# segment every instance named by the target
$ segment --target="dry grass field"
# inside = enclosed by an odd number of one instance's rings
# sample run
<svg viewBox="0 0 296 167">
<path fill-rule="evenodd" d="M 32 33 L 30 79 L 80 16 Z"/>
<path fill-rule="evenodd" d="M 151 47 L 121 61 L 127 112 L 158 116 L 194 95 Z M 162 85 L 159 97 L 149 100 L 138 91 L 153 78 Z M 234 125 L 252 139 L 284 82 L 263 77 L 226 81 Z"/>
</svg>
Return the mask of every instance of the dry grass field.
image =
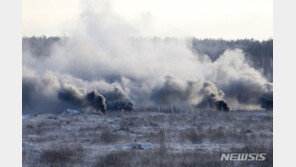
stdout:
<svg viewBox="0 0 296 167">
<path fill-rule="evenodd" d="M 248 166 L 257 166 L 261 167 L 272 166 L 272 161 L 273 121 L 272 111 L 245 111 L 213 112 L 205 111 L 201 112 L 169 113 L 163 113 L 143 111 L 141 112 L 131 112 L 119 113 L 111 112 L 104 115 L 90 114 L 67 115 L 51 114 L 39 114 L 23 118 L 23 166 L 69 166 L 134 167 L 142 166 L 177 167 L 182 166 L 187 167 L 191 167 Z M 259 162 L 250 161 L 240 162 L 220 161 L 221 153 L 232 153 L 234 152 L 244 152 L 242 153 L 260 152 L 267 153 L 266 160 Z"/>
</svg>

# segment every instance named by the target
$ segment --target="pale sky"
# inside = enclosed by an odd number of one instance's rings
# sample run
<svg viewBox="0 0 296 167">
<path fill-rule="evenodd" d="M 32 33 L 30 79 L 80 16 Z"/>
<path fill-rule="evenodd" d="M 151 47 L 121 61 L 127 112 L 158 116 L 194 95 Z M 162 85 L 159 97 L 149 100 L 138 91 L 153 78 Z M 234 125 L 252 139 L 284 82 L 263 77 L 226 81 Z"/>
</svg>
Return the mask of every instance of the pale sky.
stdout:
<svg viewBox="0 0 296 167">
<path fill-rule="evenodd" d="M 273 0 L 112 0 L 110 3 L 114 12 L 124 20 L 134 24 L 140 30 L 138 35 L 143 36 L 176 37 L 184 37 L 193 36 L 199 38 L 223 38 L 227 39 L 248 38 L 252 38 L 262 40 L 272 38 L 273 34 Z M 67 35 L 73 28 L 77 22 L 81 13 L 84 8 L 84 4 L 92 0 L 23 0 L 23 25 L 22 29 L 24 36 L 41 35 Z M 95 5 L 100 6 L 100 0 L 97 0 Z"/>
</svg>

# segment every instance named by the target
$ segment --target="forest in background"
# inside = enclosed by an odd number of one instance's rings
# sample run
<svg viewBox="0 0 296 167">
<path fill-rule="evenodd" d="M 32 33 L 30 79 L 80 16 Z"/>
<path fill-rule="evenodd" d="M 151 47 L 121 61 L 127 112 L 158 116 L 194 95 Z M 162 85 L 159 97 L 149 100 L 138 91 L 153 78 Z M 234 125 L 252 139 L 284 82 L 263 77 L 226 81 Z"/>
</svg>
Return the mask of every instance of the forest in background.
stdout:
<svg viewBox="0 0 296 167">
<path fill-rule="evenodd" d="M 219 39 L 201 39 L 193 38 L 190 40 L 191 44 L 191 48 L 194 53 L 208 55 L 211 60 L 214 61 L 228 49 L 240 49 L 244 52 L 246 57 L 250 64 L 258 70 L 262 70 L 265 77 L 271 82 L 273 81 L 273 39 L 265 40 L 266 41 L 261 41 L 250 39 L 227 40 Z M 60 41 L 61 37 L 47 37 L 43 36 L 39 37 L 32 36 L 34 37 L 24 37 L 22 40 L 23 44 L 22 47 L 23 51 L 30 51 L 31 54 L 38 56 L 50 56 L 51 51 L 51 47 L 52 47 L 54 43 Z M 66 36 L 62 38 L 67 38 Z"/>
</svg>

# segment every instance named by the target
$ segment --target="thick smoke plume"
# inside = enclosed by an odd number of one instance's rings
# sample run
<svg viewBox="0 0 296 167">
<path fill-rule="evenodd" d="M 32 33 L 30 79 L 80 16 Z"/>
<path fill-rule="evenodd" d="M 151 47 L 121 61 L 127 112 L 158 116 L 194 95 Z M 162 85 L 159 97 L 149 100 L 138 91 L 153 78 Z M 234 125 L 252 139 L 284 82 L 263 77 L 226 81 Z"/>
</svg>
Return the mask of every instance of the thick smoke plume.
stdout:
<svg viewBox="0 0 296 167">
<path fill-rule="evenodd" d="M 87 111 L 93 110 L 101 112 L 116 110 L 127 111 L 160 107 L 174 107 L 186 111 L 195 111 L 199 109 L 224 110 L 224 111 L 240 109 L 272 109 L 272 83 L 268 82 L 261 72 L 252 67 L 246 59 L 243 51 L 238 49 L 227 50 L 213 62 L 207 55 L 202 55 L 192 52 L 191 40 L 181 39 L 142 38 L 137 36 L 137 31 L 135 27 L 114 14 L 110 8 L 95 11 L 91 8 L 87 8 L 82 14 L 80 20 L 72 34 L 67 38 L 63 38 L 52 43 L 43 56 L 36 55 L 41 49 L 34 49 L 29 46 L 23 47 L 23 113 L 60 112 L 68 108 L 77 109 Z M 39 50 L 34 52 L 31 50 Z"/>
<path fill-rule="evenodd" d="M 105 103 L 105 99 L 104 96 L 95 91 L 90 92 L 85 95 L 84 95 L 76 88 L 72 86 L 64 87 L 66 86 L 62 87 L 58 92 L 58 98 L 75 106 L 78 108 L 86 108 L 90 106 L 91 107 L 97 111 L 100 112 L 105 113 L 107 108 Z"/>
<path fill-rule="evenodd" d="M 166 80 L 162 86 L 153 90 L 151 97 L 154 102 L 159 105 L 165 106 L 166 109 L 170 106 L 175 106 L 180 107 L 184 110 L 185 109 L 189 109 L 193 107 L 198 108 L 210 108 L 227 111 L 230 109 L 224 99 L 223 101 L 224 95 L 224 91 L 220 90 L 212 83 L 208 81 L 201 81 L 197 82 L 191 81 L 186 81 L 185 83 L 181 81 L 177 81 L 176 79 L 171 76 L 166 76 Z"/>
</svg>

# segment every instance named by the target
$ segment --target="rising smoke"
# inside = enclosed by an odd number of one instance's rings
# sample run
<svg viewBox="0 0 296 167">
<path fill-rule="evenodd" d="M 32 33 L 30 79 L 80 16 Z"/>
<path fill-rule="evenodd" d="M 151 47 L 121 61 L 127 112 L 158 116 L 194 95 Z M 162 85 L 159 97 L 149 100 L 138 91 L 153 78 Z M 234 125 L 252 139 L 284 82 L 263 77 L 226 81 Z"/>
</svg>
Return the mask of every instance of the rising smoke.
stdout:
<svg viewBox="0 0 296 167">
<path fill-rule="evenodd" d="M 97 10 L 88 7 L 81 15 L 79 23 L 69 38 L 63 38 L 52 45 L 46 56 L 36 56 L 27 46 L 23 51 L 23 113 L 60 112 L 68 108 L 90 111 L 94 110 L 103 113 L 109 110 L 122 110 L 127 111 L 153 108 L 157 106 L 168 107 L 173 106 L 182 110 L 194 111 L 200 109 L 227 110 L 246 109 L 272 109 L 272 83 L 268 82 L 261 72 L 253 68 L 246 59 L 242 50 L 227 50 L 213 62 L 207 55 L 199 55 L 192 52 L 189 40 L 185 39 L 176 39 L 144 38 L 136 37 L 139 30 L 113 13 L 111 9 Z"/>
<path fill-rule="evenodd" d="M 97 111 L 100 112 L 105 113 L 107 108 L 105 103 L 105 99 L 103 95 L 100 94 L 96 91 L 92 91 L 84 95 L 76 88 L 72 86 L 66 86 L 68 87 L 63 86 L 58 92 L 58 98 L 62 100 L 71 104 L 77 108 L 84 108 L 91 107 Z"/>
<path fill-rule="evenodd" d="M 224 95 L 224 91 L 220 90 L 212 83 L 208 81 L 201 81 L 197 82 L 191 81 L 186 81 L 186 83 L 182 83 L 182 81 L 177 81 L 173 76 L 166 76 L 166 80 L 162 86 L 158 88 L 153 89 L 151 97 L 155 104 L 163 106 L 166 108 L 173 105 L 179 108 L 186 109 L 191 109 L 192 107 L 199 108 L 210 108 L 220 110 L 228 111 L 230 109 L 224 99 L 223 101 Z"/>
</svg>

